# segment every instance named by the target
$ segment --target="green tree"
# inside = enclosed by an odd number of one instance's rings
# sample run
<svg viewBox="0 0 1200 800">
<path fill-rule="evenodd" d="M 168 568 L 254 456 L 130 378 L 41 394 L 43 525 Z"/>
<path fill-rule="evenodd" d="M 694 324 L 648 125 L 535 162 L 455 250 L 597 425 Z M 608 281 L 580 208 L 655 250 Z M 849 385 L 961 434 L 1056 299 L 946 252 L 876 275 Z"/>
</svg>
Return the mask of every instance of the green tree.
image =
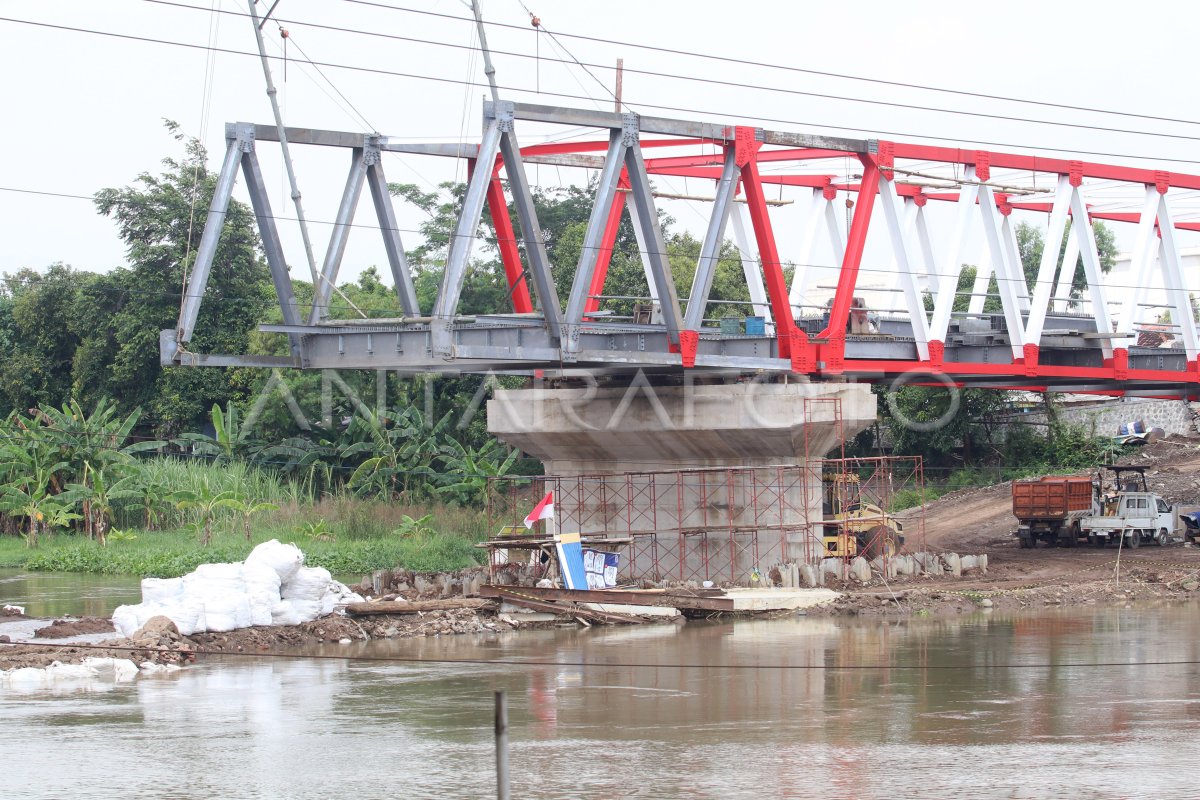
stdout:
<svg viewBox="0 0 1200 800">
<path fill-rule="evenodd" d="M 55 263 L 43 274 L 30 269 L 4 276 L 0 284 L 0 341 L 4 346 L 4 358 L 0 360 L 0 408 L 25 410 L 45 403 L 56 404 L 70 396 L 72 388 L 72 365 L 77 349 L 84 337 L 73 322 L 81 292 L 98 280 L 98 276 L 80 272 L 60 263 Z"/>
<path fill-rule="evenodd" d="M 86 297 L 93 310 L 79 319 L 98 341 L 84 350 L 76 365 L 75 382 L 82 395 L 117 397 L 126 409 L 141 406 L 151 410 L 161 432 L 170 435 L 198 422 L 213 403 L 226 403 L 236 395 L 224 370 L 164 369 L 158 363 L 158 331 L 174 327 L 179 313 L 184 271 L 193 267 L 217 178 L 207 167 L 207 153 L 198 140 L 183 137 L 172 122 L 167 127 L 184 146 L 184 157 L 163 159 L 166 170 L 158 175 L 143 172 L 132 186 L 100 190 L 94 199 L 99 212 L 113 219 L 127 248 L 130 267 L 115 270 Z M 192 346 L 202 352 L 235 353 L 247 350 L 249 335 L 264 315 L 271 293 L 266 266 L 260 255 L 250 208 L 234 200 L 230 205 L 214 259 Z"/>
</svg>

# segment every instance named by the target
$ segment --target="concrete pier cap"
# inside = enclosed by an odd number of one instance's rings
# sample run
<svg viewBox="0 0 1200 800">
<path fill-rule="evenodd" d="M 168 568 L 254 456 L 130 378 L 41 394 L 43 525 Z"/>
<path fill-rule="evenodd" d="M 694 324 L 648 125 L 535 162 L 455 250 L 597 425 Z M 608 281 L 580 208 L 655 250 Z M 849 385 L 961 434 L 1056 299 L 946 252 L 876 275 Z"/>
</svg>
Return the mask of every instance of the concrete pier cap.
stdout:
<svg viewBox="0 0 1200 800">
<path fill-rule="evenodd" d="M 638 376 L 629 386 L 613 387 L 498 389 L 487 407 L 488 430 L 499 439 L 543 461 L 548 475 L 573 475 L 669 469 L 794 464 L 822 457 L 839 444 L 838 437 L 850 438 L 871 425 L 876 420 L 876 399 L 868 385 L 845 383 L 768 383 L 752 382 L 711 385 L 654 386 Z"/>
</svg>

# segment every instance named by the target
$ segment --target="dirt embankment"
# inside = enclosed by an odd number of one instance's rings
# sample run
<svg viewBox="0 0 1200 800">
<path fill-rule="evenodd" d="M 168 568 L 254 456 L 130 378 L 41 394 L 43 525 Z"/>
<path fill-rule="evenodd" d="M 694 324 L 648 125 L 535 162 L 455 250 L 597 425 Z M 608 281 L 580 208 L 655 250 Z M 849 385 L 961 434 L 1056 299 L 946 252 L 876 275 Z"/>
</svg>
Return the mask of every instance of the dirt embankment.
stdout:
<svg viewBox="0 0 1200 800">
<path fill-rule="evenodd" d="M 952 614 L 977 610 L 981 606 L 999 609 L 1011 609 L 1160 600 L 1176 601 L 1200 598 L 1200 549 L 1179 541 L 1165 547 L 1144 544 L 1135 550 L 1121 548 L 1118 570 L 1118 547 L 1048 548 L 1041 544 L 1030 550 L 1020 549 L 1013 534 L 1017 523 L 1011 512 L 1011 482 L 948 494 L 926 506 L 924 514 L 925 548 L 933 552 L 986 553 L 989 561 L 987 574 L 970 574 L 957 581 L 923 577 L 894 581 L 888 586 L 877 580 L 867 587 L 842 587 L 849 594 L 829 609 L 827 613 L 905 613 Z M 1200 440 L 1178 436 L 1144 447 L 1122 461 L 1127 464 L 1146 467 L 1149 487 L 1171 504 L 1200 504 Z M 903 514 L 911 530 L 919 516 L 916 510 Z"/>
</svg>

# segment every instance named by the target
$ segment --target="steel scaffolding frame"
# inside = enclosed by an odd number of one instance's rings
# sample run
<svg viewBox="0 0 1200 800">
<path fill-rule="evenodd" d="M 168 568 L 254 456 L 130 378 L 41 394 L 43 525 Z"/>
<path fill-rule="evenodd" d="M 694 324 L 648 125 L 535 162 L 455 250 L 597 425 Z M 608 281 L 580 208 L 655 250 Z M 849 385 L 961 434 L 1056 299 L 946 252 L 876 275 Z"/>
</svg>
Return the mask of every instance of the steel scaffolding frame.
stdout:
<svg viewBox="0 0 1200 800">
<path fill-rule="evenodd" d="M 544 493 L 554 491 L 558 530 L 633 538 L 620 572 L 624 581 L 713 581 L 746 585 L 756 569 L 764 582 L 771 567 L 787 562 L 818 564 L 825 556 L 818 540 L 830 522 L 820 512 L 823 474 L 857 475 L 860 496 L 890 512 L 898 491 L 924 489 L 923 465 L 919 456 L 815 458 L 804 464 L 649 471 L 573 476 L 547 476 L 530 479 L 503 477 L 489 480 L 488 518 L 494 527 L 519 521 Z M 924 550 L 924 514 L 914 513 L 905 520 L 906 551 Z"/>
</svg>

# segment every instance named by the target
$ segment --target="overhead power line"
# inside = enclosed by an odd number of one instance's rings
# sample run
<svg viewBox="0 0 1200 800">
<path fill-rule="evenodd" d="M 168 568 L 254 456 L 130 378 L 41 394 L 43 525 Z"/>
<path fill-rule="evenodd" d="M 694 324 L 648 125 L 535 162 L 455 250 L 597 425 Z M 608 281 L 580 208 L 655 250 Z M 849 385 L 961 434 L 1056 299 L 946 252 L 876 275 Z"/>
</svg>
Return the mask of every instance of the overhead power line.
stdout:
<svg viewBox="0 0 1200 800">
<path fill-rule="evenodd" d="M 750 90 L 884 107 L 1039 125 L 1101 132 L 1193 141 L 1200 141 L 1200 136 L 1061 121 L 898 102 L 811 91 L 666 72 L 623 66 L 624 73 L 746 90 Z M 374 31 L 336 26 L 296 19 L 287 19 L 279 22 L 317 29 L 453 49 L 478 49 L 477 47 Z M 570 58 L 560 58 L 488 48 L 492 54 L 545 62 L 579 66 L 612 97 L 612 91 L 589 70 L 594 69 L 615 70 L 615 66 L 581 61 L 570 54 L 556 37 L 569 35 L 551 33 L 543 24 L 539 26 Z M 207 12 L 204 8 L 170 0 L 143 0 L 158 5 Z M 1179 123 L 1200 125 L 1200 121 L 1176 120 L 1162 120 Z M 241 12 L 222 10 L 218 12 L 235 16 L 249 16 Z M 1013 99 L 1012 102 L 1030 103 L 1037 102 Z M 485 25 L 500 24 L 485 21 Z M 698 57 L 708 57 L 701 54 L 694 54 Z M 1100 112 L 1116 114 L 1123 112 Z"/>
<path fill-rule="evenodd" d="M 1200 120 L 1193 120 L 1037 100 L 963 90 L 796 67 L 767 62 L 697 52 L 578 34 L 558 33 L 560 37 L 682 56 L 748 66 L 753 66 L 789 72 L 835 78 L 901 88 L 907 88 L 946 94 L 1017 103 L 1068 110 L 1130 117 L 1154 121 L 1200 125 Z M 397 6 L 371 0 L 344 0 L 350 3 L 395 11 L 470 22 L 467 18 L 443 13 Z M 489 26 L 525 31 L 529 29 L 525 26 L 496 22 L 487 22 Z"/>
<path fill-rule="evenodd" d="M 1196 165 L 1200 165 L 1200 160 L 1157 156 L 1146 156 L 1100 151 L 1045 146 L 1031 147 L 1026 144 L 960 137 L 952 137 L 923 133 L 854 127 L 823 122 L 787 119 L 662 104 L 640 103 L 645 108 L 694 115 L 751 121 L 801 127 L 812 127 L 851 132 L 859 134 L 866 133 L 916 140 L 925 140 L 1061 153 L 1107 158 Z M 258 58 L 258 54 L 245 51 L 108 31 L 6 17 L 0 17 L 0 21 L 37 27 L 192 49 L 211 50 L 216 52 Z M 463 80 L 370 67 L 328 62 L 306 61 L 314 67 L 322 66 L 365 73 L 450 84 L 487 87 L 477 81 Z M 591 97 L 560 92 L 550 92 L 542 90 L 541 95 L 568 99 L 592 101 Z M 505 90 L 537 95 L 537 90 L 521 86 L 500 85 Z M 362 0 L 346 0 L 357 3 Z"/>
</svg>

